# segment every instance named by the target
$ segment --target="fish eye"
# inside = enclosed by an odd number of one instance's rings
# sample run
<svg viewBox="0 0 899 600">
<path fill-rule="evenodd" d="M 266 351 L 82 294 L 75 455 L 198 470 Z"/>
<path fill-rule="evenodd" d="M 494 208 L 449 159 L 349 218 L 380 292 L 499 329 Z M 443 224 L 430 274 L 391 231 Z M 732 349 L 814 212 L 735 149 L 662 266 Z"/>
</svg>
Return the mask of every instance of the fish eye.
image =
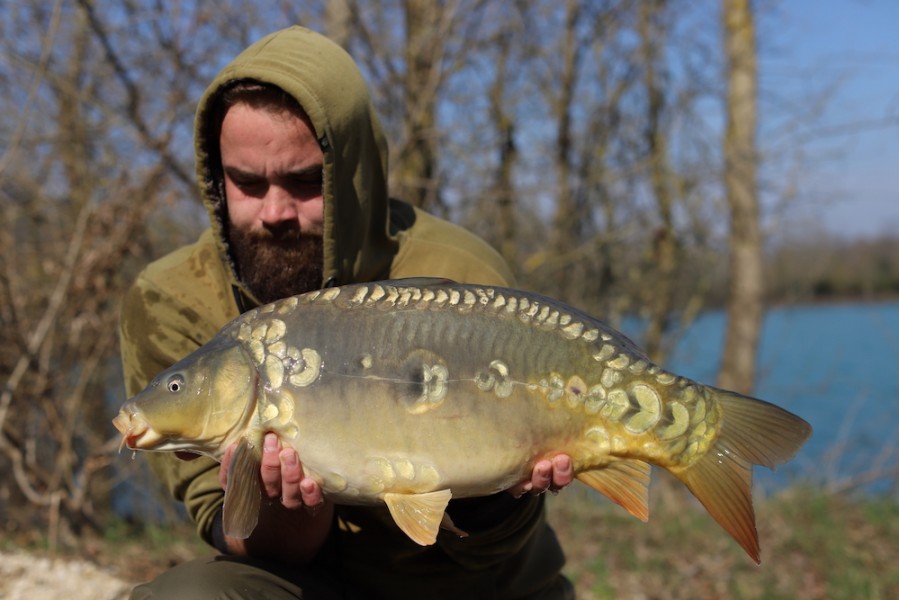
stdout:
<svg viewBox="0 0 899 600">
<path fill-rule="evenodd" d="M 183 389 L 184 385 L 184 378 L 179 374 L 173 375 L 168 379 L 166 386 L 169 392 L 174 393 L 178 393 Z"/>
</svg>

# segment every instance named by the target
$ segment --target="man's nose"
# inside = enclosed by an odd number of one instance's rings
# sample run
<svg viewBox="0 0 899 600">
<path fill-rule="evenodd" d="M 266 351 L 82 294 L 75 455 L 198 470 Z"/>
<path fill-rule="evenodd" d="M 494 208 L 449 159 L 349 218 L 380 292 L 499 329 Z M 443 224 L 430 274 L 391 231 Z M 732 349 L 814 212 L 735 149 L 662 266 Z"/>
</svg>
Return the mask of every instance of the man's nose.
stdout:
<svg viewBox="0 0 899 600">
<path fill-rule="evenodd" d="M 296 203 L 285 190 L 272 186 L 264 198 L 263 205 L 260 215 L 263 224 L 268 225 L 277 225 L 286 221 L 296 221 L 298 214 Z"/>
</svg>

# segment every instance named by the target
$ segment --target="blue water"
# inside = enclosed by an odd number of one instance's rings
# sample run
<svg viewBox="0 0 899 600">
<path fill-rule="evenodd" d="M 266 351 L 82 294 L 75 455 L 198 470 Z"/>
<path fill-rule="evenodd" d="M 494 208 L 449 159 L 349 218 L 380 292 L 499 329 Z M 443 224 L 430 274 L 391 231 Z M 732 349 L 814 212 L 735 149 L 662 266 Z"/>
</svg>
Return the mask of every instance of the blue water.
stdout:
<svg viewBox="0 0 899 600">
<path fill-rule="evenodd" d="M 860 488 L 867 492 L 895 491 L 899 465 L 899 302 L 801 306 L 771 309 L 765 317 L 759 352 L 757 384 L 754 395 L 784 407 L 811 422 L 814 434 L 794 460 L 773 473 L 763 468 L 756 469 L 757 486 L 768 489 L 776 489 L 801 478 L 837 488 L 851 479 L 878 471 L 893 470 L 893 478 L 881 478 Z M 701 316 L 680 339 L 665 366 L 676 373 L 707 383 L 714 383 L 719 369 L 724 337 L 725 313 L 713 310 Z"/>
</svg>

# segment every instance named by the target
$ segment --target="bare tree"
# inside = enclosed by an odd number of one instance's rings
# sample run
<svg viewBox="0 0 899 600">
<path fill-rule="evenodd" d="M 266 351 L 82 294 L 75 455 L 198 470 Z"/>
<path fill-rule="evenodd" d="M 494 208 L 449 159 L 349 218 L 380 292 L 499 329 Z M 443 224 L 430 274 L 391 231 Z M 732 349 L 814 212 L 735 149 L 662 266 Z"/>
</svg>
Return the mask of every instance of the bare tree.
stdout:
<svg viewBox="0 0 899 600">
<path fill-rule="evenodd" d="M 373 89 L 373 95 L 391 140 L 390 183 L 392 192 L 415 205 L 445 216 L 450 210 L 442 196 L 445 187 L 440 159 L 445 153 L 440 149 L 444 141 L 438 111 L 447 82 L 465 66 L 468 56 L 479 44 L 477 33 L 478 16 L 486 3 L 482 0 L 451 0 L 437 3 L 417 0 L 371 4 L 350 0 L 344 0 L 349 14 L 349 32 L 346 40 L 347 46 L 358 60 Z"/>
<path fill-rule="evenodd" d="M 648 355 L 655 360 L 662 360 L 662 342 L 675 306 L 674 290 L 677 262 L 678 233 L 674 224 L 674 184 L 670 166 L 669 129 L 663 122 L 667 115 L 665 89 L 667 78 L 659 72 L 663 65 L 662 56 L 665 47 L 666 23 L 666 0 L 653 0 L 640 3 L 638 18 L 638 28 L 640 39 L 646 112 L 645 119 L 645 143 L 647 155 L 649 183 L 656 206 L 657 222 L 648 251 L 649 267 L 656 275 L 650 294 L 646 299 L 646 312 L 648 321 L 643 340 Z"/>
<path fill-rule="evenodd" d="M 728 320 L 723 360 L 719 378 L 719 385 L 749 394 L 754 384 L 756 356 L 763 312 L 763 259 L 756 177 L 757 169 L 756 131 L 757 119 L 757 56 L 754 19 L 749 0 L 724 0 L 722 7 L 723 25 L 728 66 L 727 124 L 724 141 L 724 180 L 730 212 L 730 282 L 727 306 Z"/>
<path fill-rule="evenodd" d="M 405 0 L 403 5 L 405 18 L 404 79 L 404 96 L 405 128 L 401 152 L 398 156 L 398 172 L 396 185 L 402 196 L 415 205 L 432 210 L 439 209 L 442 203 L 437 175 L 437 144 L 436 111 L 440 87 L 445 76 L 443 69 L 443 56 L 448 24 L 454 16 L 445 7 L 426 0 Z"/>
<path fill-rule="evenodd" d="M 572 152 L 574 123 L 572 113 L 575 103 L 575 86 L 578 80 L 578 72 L 584 47 L 578 38 L 578 28 L 582 13 L 579 0 L 568 0 L 564 6 L 560 72 L 555 90 L 557 94 L 550 107 L 556 123 L 556 137 L 553 155 L 557 181 L 557 189 L 550 248 L 556 258 L 566 259 L 571 256 L 578 241 L 577 231 L 580 214 L 576 209 L 572 178 L 573 162 Z M 569 269 L 558 269 L 556 273 L 555 286 L 563 296 L 569 295 L 570 273 Z"/>
<path fill-rule="evenodd" d="M 2 86 L 0 93 L 0 131 L 9 132 L 0 163 L 0 334 L 5 343 L 0 348 L 0 472 L 0 494 L 8 520 L 29 527 L 48 527 L 51 545 L 71 538 L 66 534 L 97 523 L 98 512 L 107 506 L 110 490 L 119 475 L 109 467 L 117 444 L 108 420 L 124 394 L 118 368 L 117 325 L 119 299 L 141 265 L 174 245 L 192 239 L 199 231 L 201 210 L 194 200 L 191 137 L 192 102 L 221 63 L 221 31 L 232 23 L 226 11 L 183 2 L 175 10 L 136 1 L 117 3 L 113 11 L 99 2 L 79 1 L 72 3 L 22 2 L 0 10 L 0 81 L 28 83 Z M 236 37 L 247 39 L 255 35 L 247 30 Z"/>
<path fill-rule="evenodd" d="M 517 232 L 516 189 L 513 179 L 513 172 L 517 159 L 514 118 L 508 106 L 511 101 L 507 93 L 508 74 L 514 29 L 504 28 L 499 31 L 495 42 L 497 49 L 496 72 L 488 93 L 490 105 L 489 114 L 497 132 L 497 164 L 493 191 L 488 195 L 489 201 L 496 201 L 496 211 L 495 228 L 491 237 L 497 240 L 500 253 L 510 265 L 518 264 Z"/>
</svg>

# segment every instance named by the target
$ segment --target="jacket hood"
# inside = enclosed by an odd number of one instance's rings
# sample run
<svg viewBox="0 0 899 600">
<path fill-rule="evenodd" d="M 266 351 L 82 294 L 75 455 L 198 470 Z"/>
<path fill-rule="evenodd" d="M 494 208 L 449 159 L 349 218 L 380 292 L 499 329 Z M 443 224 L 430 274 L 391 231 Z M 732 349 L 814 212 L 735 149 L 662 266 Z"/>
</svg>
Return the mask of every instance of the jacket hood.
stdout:
<svg viewBox="0 0 899 600">
<path fill-rule="evenodd" d="M 387 273 L 397 245 L 388 230 L 389 217 L 387 183 L 388 146 L 371 102 L 367 86 L 353 60 L 340 46 L 323 36 L 305 28 L 295 26 L 268 35 L 245 50 L 218 74 L 199 101 L 195 122 L 195 145 L 197 176 L 202 199 L 207 209 L 222 258 L 229 267 L 233 281 L 246 297 L 256 300 L 237 279 L 226 236 L 227 219 L 217 134 L 219 124 L 213 122 L 218 97 L 230 84 L 242 80 L 253 80 L 277 86 L 295 98 L 309 118 L 323 151 L 324 247 L 323 284 L 338 284 L 382 278 Z"/>
</svg>

